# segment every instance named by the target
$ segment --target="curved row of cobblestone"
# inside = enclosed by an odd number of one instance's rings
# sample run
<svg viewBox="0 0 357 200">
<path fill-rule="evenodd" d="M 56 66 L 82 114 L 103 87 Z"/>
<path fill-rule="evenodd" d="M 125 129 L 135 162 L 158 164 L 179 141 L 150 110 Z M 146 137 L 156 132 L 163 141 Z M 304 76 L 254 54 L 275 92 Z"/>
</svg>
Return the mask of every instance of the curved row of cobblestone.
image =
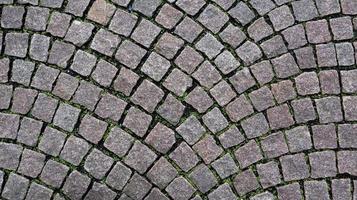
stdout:
<svg viewBox="0 0 357 200">
<path fill-rule="evenodd" d="M 224 0 L 0 0 L 1 13 L 0 18 L 0 191 L 1 198 L 10 200 L 29 199 L 39 200 L 56 199 L 111 200 L 115 199 L 176 200 L 200 199 L 217 200 L 249 199 L 254 200 L 279 199 L 286 200 L 303 199 L 357 199 L 357 45 L 355 41 L 357 28 L 357 2 L 353 0 L 253 0 L 246 1 Z"/>
</svg>

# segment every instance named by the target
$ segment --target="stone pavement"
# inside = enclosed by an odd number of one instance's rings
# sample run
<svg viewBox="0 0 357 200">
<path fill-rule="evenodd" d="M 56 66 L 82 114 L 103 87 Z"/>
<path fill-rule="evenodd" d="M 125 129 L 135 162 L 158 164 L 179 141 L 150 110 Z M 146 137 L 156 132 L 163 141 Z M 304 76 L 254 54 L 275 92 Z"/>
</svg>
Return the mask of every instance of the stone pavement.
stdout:
<svg viewBox="0 0 357 200">
<path fill-rule="evenodd" d="M 279 199 L 284 200 L 348 200 L 357 199 L 357 0 L 351 0 L 135 0 L 0 0 L 0 193 L 1 199 L 16 200 L 78 200 L 141 200 L 231 200 L 238 199 L 261 200 Z"/>
</svg>

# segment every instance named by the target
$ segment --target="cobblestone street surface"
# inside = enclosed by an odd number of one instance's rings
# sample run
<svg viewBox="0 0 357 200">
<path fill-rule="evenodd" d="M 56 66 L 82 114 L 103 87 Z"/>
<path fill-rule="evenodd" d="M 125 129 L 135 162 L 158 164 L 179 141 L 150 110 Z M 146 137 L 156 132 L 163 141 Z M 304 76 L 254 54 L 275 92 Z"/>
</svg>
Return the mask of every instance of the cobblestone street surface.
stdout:
<svg viewBox="0 0 357 200">
<path fill-rule="evenodd" d="M 109 0 L 0 0 L 0 199 L 14 200 L 240 200 L 357 200 L 357 0 Z"/>
</svg>

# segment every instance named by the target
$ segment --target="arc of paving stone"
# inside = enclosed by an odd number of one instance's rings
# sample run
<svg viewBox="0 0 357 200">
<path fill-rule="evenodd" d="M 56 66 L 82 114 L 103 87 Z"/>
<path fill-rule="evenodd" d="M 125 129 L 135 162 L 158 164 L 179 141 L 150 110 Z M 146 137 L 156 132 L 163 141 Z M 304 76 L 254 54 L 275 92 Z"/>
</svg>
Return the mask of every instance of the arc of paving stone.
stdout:
<svg viewBox="0 0 357 200">
<path fill-rule="evenodd" d="M 0 82 L 0 193 L 3 199 L 85 199 L 106 200 L 143 199 L 147 200 L 224 199 L 353 199 L 357 198 L 356 184 L 357 168 L 357 96 L 357 81 L 355 32 L 357 28 L 357 3 L 353 0 L 252 0 L 246 1 L 224 0 L 44 0 L 0 0 L 1 11 Z"/>
</svg>

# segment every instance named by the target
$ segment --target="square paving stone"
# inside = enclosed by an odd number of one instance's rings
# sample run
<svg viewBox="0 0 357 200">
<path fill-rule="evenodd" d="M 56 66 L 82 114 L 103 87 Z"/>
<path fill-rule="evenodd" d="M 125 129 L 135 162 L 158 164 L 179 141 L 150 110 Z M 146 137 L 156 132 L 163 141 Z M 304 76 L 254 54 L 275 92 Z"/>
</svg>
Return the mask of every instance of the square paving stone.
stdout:
<svg viewBox="0 0 357 200">
<path fill-rule="evenodd" d="M 169 198 L 162 193 L 164 192 L 162 192 L 157 188 L 153 188 L 150 193 L 146 196 L 145 200 L 169 200 Z"/>
<path fill-rule="evenodd" d="M 240 66 L 240 62 L 234 57 L 232 53 L 227 50 L 225 50 L 220 54 L 218 55 L 214 61 L 215 64 L 220 71 L 225 75 L 231 72 L 235 69 Z"/>
<path fill-rule="evenodd" d="M 261 111 L 266 110 L 266 109 L 275 105 L 274 98 L 269 88 L 265 86 L 254 91 L 249 94 L 249 97 L 252 102 L 253 106 L 259 111 Z"/>
<path fill-rule="evenodd" d="M 263 1 L 257 0 L 252 0 L 249 2 L 250 4 L 261 16 L 266 14 L 270 11 L 276 7 L 276 6 L 272 0 Z"/>
<path fill-rule="evenodd" d="M 31 200 L 41 200 L 50 199 L 54 191 L 42 185 L 33 182 L 30 186 L 26 196 L 26 199 Z"/>
<path fill-rule="evenodd" d="M 247 66 L 248 65 L 253 64 L 253 63 L 262 58 L 263 55 L 262 52 L 258 46 L 254 43 L 250 41 L 246 41 L 239 47 L 235 51 L 239 58 L 241 58 Z"/>
<path fill-rule="evenodd" d="M 247 4 L 243 2 L 239 2 L 239 3 L 234 6 L 234 7 L 229 10 L 229 14 L 236 20 L 241 24 L 244 26 L 251 22 L 255 17 L 255 15 L 253 11 L 249 8 Z"/>
<path fill-rule="evenodd" d="M 191 43 L 196 39 L 203 30 L 202 26 L 187 16 L 175 27 L 175 29 L 174 33 L 175 33 L 185 40 Z"/>
<path fill-rule="evenodd" d="M 80 199 L 83 197 L 87 190 L 90 184 L 91 180 L 88 176 L 84 175 L 81 173 L 77 171 L 72 171 L 70 175 L 67 178 L 63 186 L 62 190 L 65 195 L 71 199 Z"/>
<path fill-rule="evenodd" d="M 149 148 L 145 145 L 137 141 L 136 141 L 126 157 L 125 156 L 124 163 L 126 164 L 134 169 L 141 174 L 145 173 L 147 170 L 153 163 L 157 157 L 157 155 Z"/>
<path fill-rule="evenodd" d="M 250 37 L 256 42 L 257 42 L 273 34 L 273 30 L 271 26 L 267 23 L 263 17 L 256 20 L 248 27 L 247 31 Z"/>
<path fill-rule="evenodd" d="M 8 5 L 10 6 L 5 6 L 2 8 L 1 21 L 1 27 L 4 28 L 10 28 L 19 29 L 22 27 L 23 23 L 23 19 L 25 11 L 24 7 L 20 6 L 16 6 Z"/>
<path fill-rule="evenodd" d="M 58 104 L 58 100 L 47 95 L 43 93 L 40 93 L 38 96 L 31 112 L 31 115 L 39 119 L 49 123 L 51 122 L 56 110 Z"/>
<path fill-rule="evenodd" d="M 61 103 L 58 108 L 54 117 L 53 124 L 54 122 L 54 125 L 59 127 L 67 131 L 72 132 L 76 124 L 81 110 L 72 106 L 71 106 L 68 104 Z"/>
<path fill-rule="evenodd" d="M 357 126 L 353 124 L 342 124 L 338 125 L 338 134 L 339 144 L 341 148 L 355 148 L 356 146 L 356 136 L 355 138 L 356 130 Z"/>
<path fill-rule="evenodd" d="M 328 23 L 324 18 L 323 20 L 311 21 L 307 22 L 305 27 L 308 40 L 310 43 L 315 44 L 329 42 L 332 38 L 328 28 Z"/>
<path fill-rule="evenodd" d="M 188 14 L 190 15 L 194 15 L 198 13 L 201 8 L 206 4 L 204 0 L 178 0 L 174 3 Z"/>
<path fill-rule="evenodd" d="M 337 148 L 337 141 L 336 128 L 334 124 L 328 124 L 326 125 L 316 125 L 312 126 L 312 135 L 314 146 L 317 149 L 322 149 Z"/>
<path fill-rule="evenodd" d="M 324 97 L 326 98 L 316 99 L 315 101 L 319 118 L 320 123 L 327 123 L 334 122 L 338 122 L 343 120 L 342 109 L 341 102 L 339 97 Z"/>
<path fill-rule="evenodd" d="M 357 155 L 355 151 L 340 151 L 338 152 L 337 153 L 337 157 L 338 169 L 339 173 L 347 173 L 354 176 L 357 174 L 357 171 L 355 167 L 357 163 Z"/>
<path fill-rule="evenodd" d="M 202 118 L 202 119 L 204 123 L 208 128 L 211 132 L 216 133 L 222 130 L 228 126 L 228 122 L 227 120 L 219 109 L 220 108 L 215 107 L 210 111 L 205 114 Z"/>
<path fill-rule="evenodd" d="M 67 100 L 71 99 L 71 98 L 75 92 L 79 84 L 79 80 L 76 78 L 66 73 L 61 72 L 58 77 L 55 85 L 51 93 L 65 100 Z"/>
<path fill-rule="evenodd" d="M 251 169 L 248 169 L 241 172 L 234 178 L 233 183 L 235 189 L 240 196 L 242 196 L 246 194 L 259 188 L 260 186 L 257 180 L 257 178 Z"/>
<path fill-rule="evenodd" d="M 34 34 L 32 37 L 30 45 L 29 54 L 29 55 L 32 59 L 44 62 L 47 60 L 49 47 L 50 43 L 50 37 L 45 36 L 38 34 Z"/>
<path fill-rule="evenodd" d="M 8 109 L 10 106 L 11 99 L 13 91 L 13 86 L 11 85 L 0 85 L 0 109 Z"/>
<path fill-rule="evenodd" d="M 161 189 L 163 189 L 176 177 L 178 173 L 175 168 L 171 165 L 169 161 L 168 161 L 163 157 L 161 157 L 153 166 L 148 172 L 146 176 L 147 176 L 149 180 L 150 180 Z"/>
<path fill-rule="evenodd" d="M 214 98 L 220 106 L 223 106 L 230 102 L 236 95 L 236 94 L 231 87 L 226 81 L 222 80 L 217 84 L 210 90 L 210 93 Z"/>
<path fill-rule="evenodd" d="M 271 21 L 273 25 L 275 30 L 278 31 L 282 30 L 294 24 L 295 20 L 288 6 L 286 5 L 285 5 L 277 8 L 276 8 L 268 13 L 269 18 Z"/>
<path fill-rule="evenodd" d="M 110 19 L 113 15 L 115 11 L 116 7 L 112 4 L 107 2 L 104 0 L 95 0 L 88 12 L 87 17 L 89 19 L 98 23 L 102 25 L 107 25 Z"/>
<path fill-rule="evenodd" d="M 159 6 L 161 3 L 161 1 L 157 0 L 138 0 L 134 2 L 133 3 L 133 10 L 137 11 L 147 16 L 148 17 L 152 17 L 152 16 L 155 11 Z"/>
<path fill-rule="evenodd" d="M 296 20 L 301 22 L 302 21 L 307 21 L 312 19 L 318 16 L 317 8 L 316 7 L 314 1 L 310 0 L 300 0 L 298 1 L 292 2 L 293 12 L 294 10 L 294 15 Z"/>
<path fill-rule="evenodd" d="M 205 164 L 209 164 L 215 160 L 221 153 L 222 155 L 223 149 L 219 146 L 217 145 L 215 140 L 214 139 L 211 135 L 207 135 L 193 146 L 193 151 L 194 149 L 203 160 Z"/>
<path fill-rule="evenodd" d="M 81 81 L 79 86 L 72 100 L 73 102 L 81 105 L 92 111 L 94 110 L 95 106 L 99 100 L 102 89 L 89 82 L 82 80 L 84 81 Z"/>
<path fill-rule="evenodd" d="M 3 161 L 0 163 L 0 167 L 4 169 L 12 170 L 16 170 L 18 166 L 20 161 L 20 157 L 22 153 L 23 147 L 19 145 L 1 142 L 0 145 L 0 159 Z"/>
<path fill-rule="evenodd" d="M 332 14 L 339 13 L 341 10 L 339 1 L 333 0 L 316 0 L 315 2 L 318 10 L 321 16 L 324 16 Z"/>
<path fill-rule="evenodd" d="M 107 93 L 103 95 L 102 96 L 99 102 L 96 107 L 95 112 L 97 115 L 103 118 L 108 119 L 108 118 L 114 120 L 114 121 L 118 121 L 121 117 L 127 105 L 127 103 L 121 99 Z"/>
<path fill-rule="evenodd" d="M 351 180 L 346 178 L 347 179 L 336 179 L 332 180 L 331 186 L 332 194 L 332 198 L 337 199 L 352 199 L 352 192 L 351 194 L 352 189 L 351 184 Z"/>
<path fill-rule="evenodd" d="M 165 32 L 160 38 L 156 44 L 154 48 L 158 53 L 162 55 L 168 59 L 173 59 L 179 49 L 184 45 L 184 41 L 181 39 L 169 33 Z"/>
<path fill-rule="evenodd" d="M 40 174 L 45 163 L 45 155 L 28 149 L 25 149 L 22 154 L 21 161 L 18 169 L 17 170 L 18 173 L 34 178 L 35 178 Z"/>
<path fill-rule="evenodd" d="M 145 195 L 149 192 L 152 186 L 150 182 L 149 182 L 143 177 L 136 173 L 131 177 L 131 178 L 123 190 L 123 192 L 133 199 L 143 199 Z"/>
<path fill-rule="evenodd" d="M 70 67 L 72 70 L 83 76 L 89 76 L 91 73 L 95 65 L 96 65 L 97 59 L 94 55 L 84 51 L 80 50 L 78 50 L 75 54 L 72 64 Z"/>
<path fill-rule="evenodd" d="M 256 79 L 260 85 L 263 85 L 270 82 L 273 79 L 274 75 L 273 69 L 271 63 L 268 61 L 263 61 L 261 62 L 260 62 L 251 66 L 250 67 L 251 71 L 253 75 Z"/>
<path fill-rule="evenodd" d="M 342 13 L 347 14 L 355 14 L 357 13 L 356 2 L 355 2 L 352 0 L 341 0 Z"/>
<path fill-rule="evenodd" d="M 254 113 L 253 107 L 248 100 L 244 95 L 238 96 L 235 100 L 228 104 L 225 108 L 225 110 L 230 119 L 234 122 L 237 122 L 246 117 Z"/>
<path fill-rule="evenodd" d="M 32 107 L 33 104 L 38 93 L 36 90 L 18 87 L 14 89 L 12 103 L 11 111 L 17 113 L 25 114 L 29 112 Z"/>
<path fill-rule="evenodd" d="M 355 55 L 354 51 L 353 46 L 351 43 L 345 42 L 343 43 L 339 43 L 335 44 L 336 51 L 337 55 L 338 64 L 341 66 L 347 66 L 354 65 L 355 63 Z"/>
<path fill-rule="evenodd" d="M 158 107 L 157 111 L 156 111 L 159 115 L 165 119 L 170 123 L 173 125 L 175 125 L 180 122 L 181 117 L 184 113 L 186 107 L 177 99 L 172 95 L 170 94 L 168 94 L 162 105 Z"/>
<path fill-rule="evenodd" d="M 15 59 L 12 64 L 12 68 L 11 75 L 12 73 L 11 80 L 11 81 L 27 86 L 29 86 L 33 72 L 35 68 L 35 63 L 28 61 L 26 61 Z M 4 65 L 2 68 L 5 69 Z M 4 64 L 7 62 L 4 60 L 2 60 L 6 62 Z"/>
<path fill-rule="evenodd" d="M 132 39 L 141 44 L 147 48 L 149 48 L 150 47 L 152 43 L 159 34 L 161 30 L 160 28 L 151 22 L 145 19 L 143 19 L 135 29 L 131 36 Z"/>
<path fill-rule="evenodd" d="M 295 49 L 303 46 L 308 43 L 307 42 L 304 26 L 301 24 L 288 28 L 282 32 L 283 35 L 288 44 L 288 49 Z"/>
<path fill-rule="evenodd" d="M 309 47 L 304 47 L 294 50 L 294 53 L 297 60 L 297 63 L 300 69 L 304 69 L 315 68 L 317 67 L 316 61 L 313 48 L 308 46 Z"/>
<path fill-rule="evenodd" d="M 4 186 L 4 188 L 1 195 L 4 198 L 12 200 L 19 199 L 24 199 L 29 185 L 29 180 L 26 178 L 14 173 L 10 173 L 10 174 L 7 181 Z"/>
<path fill-rule="evenodd" d="M 37 141 L 40 134 L 43 126 L 43 122 L 30 118 L 24 117 L 21 122 L 21 125 L 19 130 L 17 134 L 17 141 L 21 143 L 25 144 L 29 146 L 36 146 Z"/>
<path fill-rule="evenodd" d="M 50 64 L 54 64 L 60 67 L 61 68 L 66 68 L 69 60 L 72 56 L 73 55 L 75 50 L 75 46 L 71 44 L 56 40 L 53 44 L 49 53 L 48 63 Z"/>
<path fill-rule="evenodd" d="M 161 123 L 157 123 L 153 129 L 152 129 L 148 135 L 145 140 L 146 143 L 153 147 L 159 152 L 164 154 L 170 150 L 172 146 L 176 143 L 175 134 L 175 132 L 174 131 L 163 124 Z"/>
<path fill-rule="evenodd" d="M 77 46 L 81 47 L 83 45 L 87 42 L 88 42 L 90 38 L 95 27 L 94 26 L 94 25 L 89 23 L 76 20 L 74 21 L 73 21 L 68 30 L 64 39 L 64 40 L 72 43 Z"/>
<path fill-rule="evenodd" d="M 267 121 L 265 117 L 262 113 L 258 113 L 246 119 L 241 122 L 241 125 L 248 139 L 258 137 L 268 132 L 269 130 L 269 126 Z"/>
<path fill-rule="evenodd" d="M 214 175 L 207 166 L 202 164 L 202 165 L 197 166 L 190 174 L 189 177 L 192 181 L 198 188 L 202 193 L 206 193 L 218 183 L 217 180 Z"/>
<path fill-rule="evenodd" d="M 86 141 L 82 139 L 72 135 L 67 140 L 61 152 L 60 157 L 61 158 L 74 165 L 77 166 L 79 165 L 83 158 L 87 153 L 89 150 L 90 146 Z"/>
<path fill-rule="evenodd" d="M 189 144 L 192 145 L 196 143 L 204 133 L 206 131 L 204 127 L 203 127 L 198 119 L 193 115 L 192 115 L 189 117 L 181 124 L 176 128 L 176 132 L 181 135 L 184 140 Z"/>
<path fill-rule="evenodd" d="M 160 55 L 154 52 L 152 52 L 146 60 L 141 68 L 141 71 L 156 81 L 160 81 L 162 79 L 169 69 L 171 65 L 169 61 Z"/>
<path fill-rule="evenodd" d="M 196 79 L 200 84 L 202 86 L 208 88 L 212 88 L 218 81 L 222 79 L 222 76 L 220 75 L 218 70 L 208 61 L 204 61 L 199 67 L 192 75 L 192 77 Z M 206 75 L 210 74 L 209 75 L 209 76 Z"/>
<path fill-rule="evenodd" d="M 159 13 L 158 14 L 155 19 L 156 22 L 160 24 L 167 29 L 171 29 L 175 27 L 175 25 L 179 22 L 183 15 L 183 13 L 167 3 L 165 3 L 161 8 Z"/>
<path fill-rule="evenodd" d="M 247 38 L 244 32 L 238 27 L 230 23 L 229 24 L 219 35 L 220 38 L 226 43 L 227 43 L 234 48 L 236 48 Z"/>
<path fill-rule="evenodd" d="M 180 176 L 175 179 L 167 186 L 165 190 L 173 199 L 177 199 L 188 200 L 193 194 L 196 190 L 184 177 Z"/>
<path fill-rule="evenodd" d="M 336 176 L 337 172 L 336 159 L 335 152 L 331 151 L 323 151 L 319 152 L 311 153 L 309 155 L 309 160 L 311 168 L 311 177 L 314 178 L 321 178 L 332 177 Z"/>
<path fill-rule="evenodd" d="M 27 33 L 21 33 L 9 32 L 11 33 L 7 33 L 5 37 L 5 49 L 4 54 L 9 56 L 13 56 L 22 58 L 26 57 L 26 56 L 28 49 L 29 34 Z"/>
<path fill-rule="evenodd" d="M 199 161 L 199 159 L 198 157 L 188 144 L 184 142 L 182 142 L 169 156 L 183 171 L 187 172 L 195 166 L 196 166 Z"/>
<path fill-rule="evenodd" d="M 234 152 L 235 156 L 238 161 L 240 165 L 240 168 L 243 169 L 259 161 L 264 158 L 263 157 L 260 148 L 257 143 L 253 140 L 250 140 L 249 142 L 240 147 Z"/>
<path fill-rule="evenodd" d="M 97 149 L 93 149 L 93 150 L 87 157 L 84 164 L 84 169 L 90 173 L 93 177 L 97 179 L 101 179 L 104 178 L 104 177 L 109 170 L 113 164 L 113 162 L 114 162 L 112 158 L 106 155 L 99 150 Z"/>
<path fill-rule="evenodd" d="M 269 58 L 275 57 L 283 54 L 287 52 L 287 48 L 285 44 L 284 43 L 282 36 L 275 36 L 265 41 L 260 45 L 265 55 Z"/>
<path fill-rule="evenodd" d="M 30 30 L 37 31 L 42 31 L 46 30 L 46 27 L 49 16 L 49 11 L 51 11 L 47 8 L 35 7 L 30 6 L 32 7 L 27 7 L 27 11 L 25 21 L 25 28 Z"/>
<path fill-rule="evenodd" d="M 202 52 L 210 59 L 212 59 L 217 56 L 224 47 L 212 34 L 208 33 L 207 33 L 197 42 L 195 46 L 197 50 L 198 50 Z"/>
<path fill-rule="evenodd" d="M 215 161 L 211 164 L 215 171 L 217 172 L 221 179 L 224 179 L 238 172 L 239 169 L 235 163 L 235 162 L 232 157 L 232 156 L 227 153 L 223 156 Z"/>
<path fill-rule="evenodd" d="M 352 21 L 351 17 L 345 16 L 347 17 L 343 17 L 333 18 L 329 20 L 329 21 L 333 36 L 334 36 L 334 40 L 340 40 L 351 39 L 353 36 L 353 28 Z"/>
<path fill-rule="evenodd" d="M 343 99 L 343 107 L 346 121 L 353 121 L 357 120 L 357 97 L 355 96 L 344 96 Z"/>
<path fill-rule="evenodd" d="M 239 94 L 242 93 L 255 85 L 256 83 L 248 68 L 246 67 L 244 67 L 244 68 L 236 72 L 235 75 L 231 76 L 229 79 L 230 83 L 232 84 L 234 88 Z"/>
<path fill-rule="evenodd" d="M 106 183 L 110 186 L 118 190 L 122 190 L 125 185 L 130 178 L 130 177 L 132 173 L 130 169 L 124 165 L 123 165 L 119 160 L 111 170 L 106 179 Z"/>
<path fill-rule="evenodd" d="M 197 20 L 201 23 L 208 29 L 210 30 L 215 34 L 219 32 L 220 30 L 225 24 L 229 19 L 229 17 L 222 11 L 218 8 L 212 4 L 209 4 L 200 14 Z"/>
<path fill-rule="evenodd" d="M 305 159 L 305 155 L 303 153 L 299 153 L 301 154 L 287 155 L 283 156 L 279 158 L 282 167 L 282 171 L 283 175 L 285 181 L 300 180 L 307 178 L 310 176 L 309 169 Z"/>
<path fill-rule="evenodd" d="M 65 142 L 66 134 L 62 132 L 48 126 L 47 126 L 42 134 L 42 136 L 38 145 L 38 148 L 46 154 L 54 156 L 58 156 Z"/>
<path fill-rule="evenodd" d="M 345 93 L 353 93 L 357 92 L 357 82 L 354 78 L 357 74 L 357 70 L 344 70 L 346 71 L 341 71 L 341 75 L 342 91 Z"/>
<path fill-rule="evenodd" d="M 108 124 L 107 123 L 92 116 L 88 114 L 86 114 L 81 121 L 79 128 L 78 134 L 79 134 L 89 141 L 96 144 L 101 140 L 108 126 Z"/>
<path fill-rule="evenodd" d="M 279 78 L 287 78 L 291 76 L 295 75 L 299 73 L 299 69 L 295 61 L 293 56 L 289 53 L 285 53 L 287 54 L 282 55 L 279 57 L 272 59 L 272 61 L 271 61 L 274 68 L 275 73 L 276 71 L 276 76 Z"/>
<path fill-rule="evenodd" d="M 289 108 L 287 104 L 281 104 L 283 105 L 276 106 L 267 110 L 267 116 L 271 129 L 276 130 L 274 129 L 286 128 L 294 124 L 295 123 L 291 113 L 290 114 Z"/>
<path fill-rule="evenodd" d="M 109 200 L 115 200 L 113 199 L 117 196 L 116 192 L 115 192 L 108 187 L 104 184 L 99 183 L 95 182 L 92 187 L 86 195 L 85 198 L 85 200 L 94 200 L 98 199 Z"/>
<path fill-rule="evenodd" d="M 259 180 L 263 188 L 266 188 L 278 185 L 279 184 L 282 182 L 282 178 L 279 170 L 278 163 L 274 161 L 270 161 L 270 162 L 262 164 L 257 165 L 257 171 L 259 175 Z"/>
<path fill-rule="evenodd" d="M 278 197 L 281 199 L 285 199 L 298 200 L 303 199 L 301 192 L 301 189 L 299 183 L 295 183 L 297 182 L 286 185 L 277 187 Z"/>
<path fill-rule="evenodd" d="M 190 87 L 192 86 L 193 82 L 192 78 L 191 77 L 180 70 L 176 68 L 175 67 L 167 77 L 163 83 L 163 86 L 170 91 L 179 96 L 183 96 Z"/>
<path fill-rule="evenodd" d="M 295 119 L 297 123 L 303 123 L 317 119 L 316 118 L 316 112 L 313 105 L 312 100 L 309 98 L 303 98 L 305 99 L 300 99 L 292 101 L 291 104 L 291 105 L 293 109 Z"/>
<path fill-rule="evenodd" d="M 108 29 L 118 34 L 126 37 L 130 35 L 138 19 L 137 15 L 131 14 L 121 9 L 117 9 L 111 21 Z"/>
<path fill-rule="evenodd" d="M 66 5 L 65 8 L 65 12 L 70 13 L 78 17 L 82 17 L 90 2 L 90 0 L 69 0 Z"/>
<path fill-rule="evenodd" d="M 181 69 L 190 74 L 195 71 L 196 67 L 205 59 L 201 56 L 201 54 L 194 50 L 192 47 L 186 46 L 183 50 L 175 60 L 174 63 Z"/>
<path fill-rule="evenodd" d="M 218 136 L 220 142 L 225 149 L 235 146 L 243 142 L 245 139 L 243 135 L 236 126 L 233 125 L 233 126 L 228 129 L 222 133 L 222 134 Z"/>
<path fill-rule="evenodd" d="M 135 134 L 140 137 L 143 137 L 146 133 L 152 120 L 152 117 L 149 115 L 145 113 L 134 107 L 131 107 L 128 111 L 123 123 L 123 125 L 131 130 Z"/>
<path fill-rule="evenodd" d="M 151 113 L 154 111 L 157 105 L 162 99 L 164 95 L 164 92 L 157 86 L 153 83 L 147 80 L 144 80 L 137 89 L 134 94 L 130 98 L 132 102 L 139 105 L 147 111 Z"/>
<path fill-rule="evenodd" d="M 127 152 L 130 148 L 134 141 L 134 138 L 129 134 L 120 128 L 118 127 L 114 127 L 109 133 L 108 137 L 105 139 L 104 146 L 119 157 L 123 157 Z"/>
<path fill-rule="evenodd" d="M 71 15 L 55 11 L 53 13 L 52 11 L 51 17 L 50 17 L 46 31 L 47 33 L 48 31 L 51 35 L 56 36 L 62 38 L 64 37 L 67 31 L 70 24 L 71 18 L 72 18 Z"/>
<path fill-rule="evenodd" d="M 139 75 L 138 75 L 134 72 L 131 70 L 124 67 L 121 67 L 119 74 L 118 73 L 117 77 L 113 83 L 113 89 L 122 93 L 126 96 L 130 96 L 130 94 L 132 90 L 136 84 L 139 79 Z"/>
<path fill-rule="evenodd" d="M 312 180 L 314 181 L 305 181 L 304 183 L 305 199 L 315 199 L 326 200 L 330 199 L 329 194 L 328 192 L 329 188 L 326 182 L 327 181 L 318 181 Z"/>
<path fill-rule="evenodd" d="M 100 29 L 95 35 L 91 43 L 90 48 L 100 53 L 111 57 L 117 48 L 117 47 L 121 40 L 118 36 L 104 29 Z"/>
<path fill-rule="evenodd" d="M 49 67 L 43 64 L 40 64 L 34 76 L 32 81 L 31 86 L 41 90 L 47 91 L 51 91 L 54 83 L 56 80 L 60 72 L 60 70 Z"/>
<path fill-rule="evenodd" d="M 285 140 L 284 134 L 281 132 L 276 132 L 278 133 L 274 133 L 266 137 L 261 140 L 261 146 L 263 151 L 268 158 L 275 158 L 287 153 L 288 153 L 288 147 Z"/>
<path fill-rule="evenodd" d="M 285 80 L 272 84 L 271 86 L 271 90 L 274 96 L 278 103 L 282 103 L 289 100 L 295 99 L 297 95 L 295 90 L 293 86 L 293 82 L 289 80 Z"/>
<path fill-rule="evenodd" d="M 289 147 L 290 152 L 292 152 L 293 153 L 311 149 L 312 147 L 312 143 L 310 134 L 309 130 L 307 126 L 299 126 L 292 129 L 285 131 L 285 135 L 287 140 L 287 143 Z"/>
<path fill-rule="evenodd" d="M 232 190 L 228 183 L 224 183 L 226 184 L 221 185 L 213 191 L 208 194 L 208 199 L 211 200 L 217 200 L 221 199 L 230 200 L 235 200 L 237 198 L 233 191 Z"/>
<path fill-rule="evenodd" d="M 97 63 L 97 64 L 95 69 L 91 75 L 91 76 L 96 82 L 105 87 L 109 87 L 111 84 L 118 70 L 114 65 L 102 59 Z"/>
<path fill-rule="evenodd" d="M 200 113 L 202 113 L 206 112 L 208 108 L 209 108 L 213 105 L 213 101 L 207 93 L 202 87 L 198 86 L 195 88 L 186 96 L 185 101 L 185 102 L 189 104 L 194 108 Z"/>
<path fill-rule="evenodd" d="M 316 53 L 319 67 L 329 67 L 336 66 L 337 64 L 336 51 L 334 45 L 335 44 L 329 43 L 325 44 L 317 45 L 316 48 Z"/>
</svg>

